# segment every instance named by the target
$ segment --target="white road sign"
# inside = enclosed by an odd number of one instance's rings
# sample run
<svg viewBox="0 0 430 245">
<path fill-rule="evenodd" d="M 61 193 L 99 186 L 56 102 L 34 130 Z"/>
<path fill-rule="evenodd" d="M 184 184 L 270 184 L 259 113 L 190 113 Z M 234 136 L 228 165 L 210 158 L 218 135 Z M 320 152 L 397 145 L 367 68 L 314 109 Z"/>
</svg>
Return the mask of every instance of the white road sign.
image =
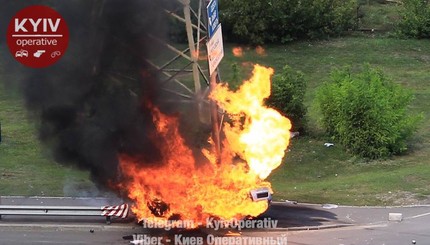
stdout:
<svg viewBox="0 0 430 245">
<path fill-rule="evenodd" d="M 212 75 L 212 74 L 216 69 L 222 59 L 224 55 L 223 43 L 221 26 L 220 24 L 212 37 L 208 42 L 207 45 L 208 58 L 209 64 L 209 74 Z"/>
</svg>

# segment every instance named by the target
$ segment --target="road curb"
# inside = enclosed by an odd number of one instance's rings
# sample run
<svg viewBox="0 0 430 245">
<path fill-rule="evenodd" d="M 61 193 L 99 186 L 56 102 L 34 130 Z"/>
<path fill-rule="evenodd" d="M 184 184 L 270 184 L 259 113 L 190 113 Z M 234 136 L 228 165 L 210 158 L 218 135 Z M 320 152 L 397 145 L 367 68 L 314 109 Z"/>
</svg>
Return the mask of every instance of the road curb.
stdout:
<svg viewBox="0 0 430 245">
<path fill-rule="evenodd" d="M 426 207 L 430 207 L 430 204 L 422 204 L 410 205 L 390 206 L 357 206 L 347 205 L 335 204 L 339 207 L 336 208 L 355 208 L 366 209 L 373 208 L 382 209 L 401 208 L 411 208 Z M 294 205 L 301 205 L 308 206 L 324 208 L 323 207 L 324 204 L 306 203 L 296 202 L 276 201 L 272 201 L 273 204 L 277 204 Z"/>
<path fill-rule="evenodd" d="M 340 228 L 356 226 L 353 224 L 333 224 L 335 225 L 330 225 L 312 226 L 294 227 L 279 228 L 275 228 L 268 230 L 264 230 L 267 231 L 309 231 L 322 230 Z"/>
</svg>

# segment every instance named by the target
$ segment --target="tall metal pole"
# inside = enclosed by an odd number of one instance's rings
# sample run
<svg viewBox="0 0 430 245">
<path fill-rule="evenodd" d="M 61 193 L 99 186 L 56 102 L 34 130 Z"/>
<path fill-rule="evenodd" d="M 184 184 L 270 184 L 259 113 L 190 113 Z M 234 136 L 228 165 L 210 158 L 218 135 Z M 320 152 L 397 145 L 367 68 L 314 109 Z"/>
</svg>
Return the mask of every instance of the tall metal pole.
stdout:
<svg viewBox="0 0 430 245">
<path fill-rule="evenodd" d="M 220 128 L 220 124 L 218 110 L 218 106 L 215 101 L 211 100 L 210 103 L 211 116 L 212 130 L 212 135 L 213 141 L 215 148 L 215 152 L 218 165 L 219 164 L 221 160 L 221 149 Z M 209 85 L 210 91 L 212 91 L 216 88 L 218 81 L 218 68 L 216 68 L 210 75 L 210 81 Z M 208 26 L 209 20 L 209 16 L 205 16 L 205 21 L 207 26 Z M 206 0 L 205 8 L 207 9 L 210 2 L 210 0 Z M 207 40 L 209 43 L 209 26 L 208 29 L 208 40 Z M 210 55 L 208 52 L 208 60 Z M 203 12 L 207 13 L 206 11 Z"/>
<path fill-rule="evenodd" d="M 201 91 L 199 75 L 198 66 L 199 50 L 196 51 L 195 45 L 192 25 L 190 11 L 190 0 L 183 0 L 184 8 L 184 15 L 186 26 L 187 35 L 189 47 L 193 64 L 193 76 L 195 87 L 195 92 L 197 96 L 198 100 L 201 95 Z M 212 136 L 215 148 L 215 152 L 217 160 L 217 163 L 219 163 L 221 158 L 221 152 L 220 131 L 218 115 L 218 108 L 217 104 L 212 100 L 210 103 L 211 116 L 212 130 Z M 215 70 L 210 76 L 210 91 L 216 88 L 217 81 L 217 73 Z M 201 117 L 202 107 L 201 101 L 198 101 L 199 113 L 199 117 Z M 200 20 L 198 20 L 198 25 L 200 25 Z M 201 6 L 201 0 L 200 0 L 199 7 Z M 207 4 L 204 5 L 207 6 Z M 199 40 L 196 41 L 199 42 Z"/>
<path fill-rule="evenodd" d="M 220 130 L 218 114 L 218 107 L 215 101 L 211 100 L 210 104 L 211 106 L 211 113 L 212 131 L 212 135 L 214 143 L 216 156 L 217 160 L 217 163 L 220 163 L 221 157 L 221 149 L 220 134 Z M 212 92 L 215 88 L 217 84 L 217 71 L 215 71 L 211 74 L 210 79 L 210 89 Z"/>
</svg>

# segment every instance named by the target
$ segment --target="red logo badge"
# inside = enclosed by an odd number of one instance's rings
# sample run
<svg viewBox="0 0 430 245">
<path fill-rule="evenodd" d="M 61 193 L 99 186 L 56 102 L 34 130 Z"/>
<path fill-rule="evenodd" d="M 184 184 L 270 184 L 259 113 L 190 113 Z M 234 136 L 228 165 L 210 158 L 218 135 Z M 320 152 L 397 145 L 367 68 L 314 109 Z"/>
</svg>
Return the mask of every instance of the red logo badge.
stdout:
<svg viewBox="0 0 430 245">
<path fill-rule="evenodd" d="M 11 53 L 15 59 L 24 65 L 34 68 L 41 68 L 49 66 L 57 62 L 64 54 L 67 48 L 69 39 L 69 31 L 66 22 L 57 11 L 47 6 L 35 5 L 20 10 L 12 19 L 9 24 L 7 34 L 7 42 Z"/>
</svg>

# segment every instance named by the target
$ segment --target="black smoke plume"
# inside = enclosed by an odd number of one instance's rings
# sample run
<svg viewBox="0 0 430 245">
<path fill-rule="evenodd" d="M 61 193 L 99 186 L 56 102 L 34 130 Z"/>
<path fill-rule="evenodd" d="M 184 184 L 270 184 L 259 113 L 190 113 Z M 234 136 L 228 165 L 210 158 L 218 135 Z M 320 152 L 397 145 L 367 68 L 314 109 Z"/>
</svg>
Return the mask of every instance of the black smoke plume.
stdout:
<svg viewBox="0 0 430 245">
<path fill-rule="evenodd" d="M 157 105 L 160 95 L 157 88 L 157 73 L 145 62 L 146 58 L 155 56 L 162 51 L 161 47 L 147 36 L 151 35 L 164 40 L 168 34 L 166 16 L 162 9 L 164 2 L 156 0 L 93 0 L 69 0 L 67 1 L 4 1 L 3 10 L 8 9 L 8 13 L 2 14 L 6 24 L 17 10 L 33 4 L 42 4 L 50 6 L 59 11 L 66 20 L 70 33 L 69 46 L 65 54 L 57 64 L 43 69 L 34 69 L 18 66 L 17 62 L 12 60 L 9 69 L 21 74 L 21 83 L 26 104 L 32 114 L 39 122 L 39 135 L 42 142 L 51 147 L 54 157 L 58 162 L 75 165 L 89 170 L 94 181 L 102 186 L 114 183 L 120 178 L 118 170 L 118 154 L 125 154 L 142 159 L 146 162 L 156 162 L 161 153 L 151 143 L 148 137 L 154 128 L 150 112 L 141 104 L 147 100 Z M 171 6 L 173 1 L 165 1 Z M 2 30 L 7 29 L 3 23 Z"/>
</svg>

